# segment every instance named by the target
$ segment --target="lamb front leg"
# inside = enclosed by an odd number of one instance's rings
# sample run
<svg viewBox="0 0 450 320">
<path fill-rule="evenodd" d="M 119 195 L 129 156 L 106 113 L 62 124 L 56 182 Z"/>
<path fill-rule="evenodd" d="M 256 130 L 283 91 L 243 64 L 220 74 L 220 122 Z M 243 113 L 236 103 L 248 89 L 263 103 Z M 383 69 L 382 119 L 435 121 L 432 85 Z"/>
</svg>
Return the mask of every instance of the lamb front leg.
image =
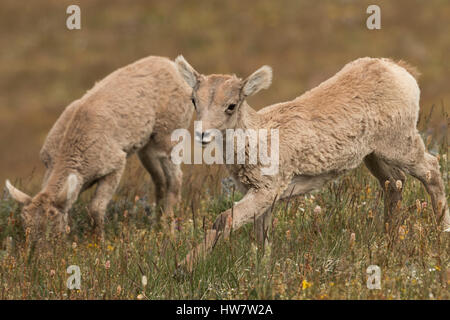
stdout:
<svg viewBox="0 0 450 320">
<path fill-rule="evenodd" d="M 214 247 L 219 240 L 229 238 L 231 230 L 235 231 L 247 223 L 252 222 L 270 208 L 277 195 L 277 190 L 255 189 L 250 189 L 241 201 L 240 201 L 231 209 L 226 210 L 218 216 L 213 225 L 212 229 L 207 230 L 205 237 L 203 242 L 190 251 L 183 261 L 179 265 L 179 267 L 185 267 L 190 272 L 191 272 L 195 263 L 201 258 L 205 257 Z"/>
<path fill-rule="evenodd" d="M 125 167 L 125 160 L 122 165 L 114 171 L 101 179 L 98 183 L 96 190 L 92 199 L 91 200 L 89 211 L 94 221 L 94 231 L 99 240 L 102 241 L 104 240 L 104 219 L 108 203 L 109 203 L 114 193 L 118 186 L 123 172 Z"/>
</svg>

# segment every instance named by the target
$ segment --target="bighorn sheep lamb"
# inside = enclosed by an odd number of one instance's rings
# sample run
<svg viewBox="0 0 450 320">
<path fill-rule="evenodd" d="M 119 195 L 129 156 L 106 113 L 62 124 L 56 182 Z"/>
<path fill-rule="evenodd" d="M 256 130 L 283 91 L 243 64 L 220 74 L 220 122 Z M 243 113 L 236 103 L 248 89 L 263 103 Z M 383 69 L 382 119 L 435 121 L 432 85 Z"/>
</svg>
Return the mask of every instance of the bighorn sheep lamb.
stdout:
<svg viewBox="0 0 450 320">
<path fill-rule="evenodd" d="M 94 184 L 98 184 L 89 209 L 94 221 L 96 233 L 102 238 L 106 207 L 118 185 L 126 164 L 126 158 L 136 151 L 142 163 L 155 182 L 157 203 L 163 210 L 171 212 L 173 205 L 178 201 L 182 174 L 179 166 L 172 163 L 170 156 L 172 145 L 170 135 L 175 128 L 188 128 L 193 112 L 191 97 L 191 89 L 180 76 L 174 63 L 166 58 L 149 56 L 115 71 L 99 82 L 80 99 L 75 101 L 68 106 L 54 125 L 47 137 L 40 154 L 43 162 L 47 168 L 41 190 L 36 196 L 31 197 L 17 189 L 7 180 L 6 185 L 12 197 L 24 205 L 21 214 L 25 226 L 38 236 L 49 224 L 55 231 L 62 232 L 67 225 L 68 212 L 80 193 Z"/>
<path fill-rule="evenodd" d="M 228 164 L 227 168 L 242 189 L 247 191 L 243 199 L 234 205 L 232 218 L 232 209 L 222 212 L 213 225 L 213 229 L 208 231 L 204 242 L 190 252 L 182 264 L 190 265 L 200 253 L 206 254 L 220 237 L 227 237 L 232 227 L 234 231 L 256 218 L 258 239 L 264 231 L 264 226 L 270 218 L 270 207 L 274 200 L 309 192 L 320 187 L 326 182 L 356 167 L 363 161 L 385 191 L 385 218 L 391 212 L 401 198 L 402 187 L 405 181 L 404 171 L 420 180 L 430 195 L 433 209 L 437 217 L 442 220 L 444 230 L 450 231 L 450 215 L 437 159 L 426 151 L 424 144 L 416 128 L 418 118 L 420 90 L 415 79 L 416 71 L 404 62 L 395 62 L 389 59 L 362 58 L 349 63 L 335 75 L 318 86 L 291 101 L 275 104 L 256 111 L 247 104 L 246 98 L 270 86 L 272 77 L 271 67 L 263 66 L 243 81 L 233 75 L 200 75 L 180 55 L 175 61 L 181 74 L 192 88 L 198 120 L 202 121 L 203 132 L 197 133 L 204 145 L 212 141 L 210 131 L 214 128 L 225 134 L 225 129 L 279 129 L 279 172 L 275 175 L 261 175 L 261 164 Z"/>
</svg>

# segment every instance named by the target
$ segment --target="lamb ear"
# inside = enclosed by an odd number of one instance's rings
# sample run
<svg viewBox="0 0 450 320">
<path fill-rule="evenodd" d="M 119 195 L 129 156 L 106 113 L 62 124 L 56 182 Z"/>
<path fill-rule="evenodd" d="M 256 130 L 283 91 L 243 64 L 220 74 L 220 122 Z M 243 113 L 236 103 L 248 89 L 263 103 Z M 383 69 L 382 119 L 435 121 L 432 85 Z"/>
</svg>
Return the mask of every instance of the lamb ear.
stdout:
<svg viewBox="0 0 450 320">
<path fill-rule="evenodd" d="M 194 88 L 197 84 L 200 75 L 185 59 L 182 55 L 180 55 L 175 59 L 175 63 L 180 74 L 190 87 Z"/>
<path fill-rule="evenodd" d="M 9 180 L 8 181 L 7 179 L 5 184 L 8 191 L 12 198 L 16 201 L 22 204 L 26 204 L 30 203 L 32 198 L 26 194 L 16 188 L 11 184 Z"/>
<path fill-rule="evenodd" d="M 56 199 L 56 203 L 60 206 L 62 207 L 74 196 L 76 188 L 78 183 L 78 179 L 76 175 L 72 173 L 68 177 L 57 197 Z"/>
<path fill-rule="evenodd" d="M 263 66 L 249 76 L 245 81 L 244 79 L 243 93 L 246 97 L 252 95 L 256 93 L 262 89 L 267 89 L 271 85 L 272 79 L 272 68 L 268 66 Z"/>
</svg>

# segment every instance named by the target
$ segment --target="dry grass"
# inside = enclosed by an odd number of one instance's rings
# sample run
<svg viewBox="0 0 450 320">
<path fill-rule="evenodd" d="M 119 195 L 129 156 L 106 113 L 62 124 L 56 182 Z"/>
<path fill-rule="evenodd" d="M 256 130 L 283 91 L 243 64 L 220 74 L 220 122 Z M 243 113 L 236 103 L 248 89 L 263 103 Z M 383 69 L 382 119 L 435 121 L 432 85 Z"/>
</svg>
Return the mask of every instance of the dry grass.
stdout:
<svg viewBox="0 0 450 320">
<path fill-rule="evenodd" d="M 85 207 L 90 194 L 82 196 L 72 210 L 71 230 L 66 240 L 54 241 L 47 248 L 36 250 L 23 232 L 20 223 L 20 209 L 5 193 L 0 203 L 0 239 L 3 244 L 0 254 L 0 299 L 7 299 L 442 299 L 449 299 L 450 271 L 450 234 L 440 232 L 423 187 L 418 181 L 409 178 L 404 189 L 404 199 L 391 224 L 391 233 L 383 232 L 381 189 L 365 168 L 360 168 L 311 195 L 302 196 L 277 204 L 274 209 L 273 231 L 269 235 L 272 245 L 263 249 L 257 246 L 251 224 L 234 233 L 230 240 L 217 246 L 211 255 L 199 263 L 193 273 L 174 278 L 175 265 L 197 241 L 201 241 L 205 229 L 210 227 L 218 213 L 232 206 L 231 194 L 224 189 L 222 193 L 215 192 L 221 176 L 213 169 L 201 182 L 198 175 L 187 173 L 183 199 L 177 214 L 177 230 L 175 238 L 168 237 L 164 231 L 151 228 L 151 212 L 147 192 L 138 192 L 143 198 L 138 197 L 133 189 L 122 187 L 108 209 L 106 229 L 107 235 L 105 244 L 96 243 L 91 233 L 90 220 Z M 377 264 L 382 270 L 381 290 L 370 290 L 366 288 L 367 266 Z M 70 265 L 77 265 L 82 269 L 81 290 L 68 290 L 66 269 Z M 448 195 L 450 166 L 447 141 L 439 149 L 441 167 Z M 194 191 L 188 189 L 189 184 L 200 186 Z M 142 283 L 142 276 L 148 277 L 146 287 Z M 146 188 L 148 184 L 140 182 L 140 188 Z M 137 176 L 133 179 L 138 183 L 141 179 Z M 235 195 L 235 202 L 241 196 Z"/>
<path fill-rule="evenodd" d="M 175 265 L 203 235 L 203 230 L 211 225 L 218 213 L 232 205 L 230 195 L 219 191 L 224 171 L 217 167 L 186 166 L 183 199 L 177 214 L 178 230 L 174 239 L 150 226 L 152 184 L 135 161 L 131 161 L 119 190 L 108 210 L 107 235 L 105 244 L 95 243 L 90 233 L 90 222 L 86 209 L 89 191 L 79 199 L 72 211 L 71 231 L 66 240 L 55 242 L 43 251 L 34 249 L 21 228 L 20 209 L 4 192 L 0 199 L 0 299 L 217 299 L 269 299 L 449 299 L 450 259 L 449 235 L 438 232 L 424 187 L 411 178 L 405 186 L 404 200 L 392 223 L 392 233 L 383 233 L 381 192 L 376 181 L 363 167 L 329 185 L 314 195 L 302 196 L 276 205 L 271 248 L 257 248 L 251 225 L 233 233 L 231 240 L 217 246 L 211 256 L 200 263 L 192 274 L 174 278 Z M 25 191 L 35 195 L 38 189 L 43 168 L 38 158 L 39 150 L 50 127 L 68 103 L 78 98 L 98 80 L 117 68 L 150 54 L 174 57 L 182 52 L 202 73 L 236 73 L 244 77 L 264 63 L 273 66 L 275 74 L 273 86 L 250 101 L 255 108 L 295 97 L 329 77 L 350 60 L 363 56 L 383 56 L 406 60 L 421 70 L 422 114 L 429 114 L 432 105 L 436 105 L 433 117 L 422 117 L 420 123 L 429 149 L 440 154 L 441 168 L 449 195 L 448 114 L 450 61 L 446 55 L 450 47 L 450 4 L 443 0 L 421 1 L 417 0 L 377 1 L 382 6 L 382 31 L 370 31 L 365 28 L 365 8 L 374 1 L 240 1 L 236 0 L 199 2 L 193 1 L 77 1 L 82 9 L 82 31 L 65 30 L 66 7 L 74 1 L 51 0 L 27 3 L 26 8 L 13 0 L 3 0 L 0 5 L 0 60 L 0 150 L 7 150 L 0 158 L 0 182 L 8 177 Z M 366 285 L 366 268 L 373 264 L 380 266 L 382 273 L 382 290 L 367 290 Z M 68 265 L 78 265 L 82 272 L 81 291 L 66 289 Z M 142 283 L 143 274 L 148 278 L 145 288 Z"/>
</svg>

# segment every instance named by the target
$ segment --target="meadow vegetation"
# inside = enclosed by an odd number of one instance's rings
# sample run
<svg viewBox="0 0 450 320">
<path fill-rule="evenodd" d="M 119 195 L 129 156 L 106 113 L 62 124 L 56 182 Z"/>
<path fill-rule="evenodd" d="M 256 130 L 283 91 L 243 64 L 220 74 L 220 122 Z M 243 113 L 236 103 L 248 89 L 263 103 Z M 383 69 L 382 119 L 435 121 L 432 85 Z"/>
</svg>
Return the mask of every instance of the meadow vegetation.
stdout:
<svg viewBox="0 0 450 320">
<path fill-rule="evenodd" d="M 186 176 L 183 198 L 176 215 L 176 233 L 172 238 L 164 225 L 160 229 L 152 225 L 152 208 L 146 192 L 142 197 L 128 188 L 120 189 L 107 210 L 106 240 L 102 243 L 96 241 L 91 231 L 91 219 L 87 210 L 88 193 L 78 200 L 71 212 L 71 225 L 65 240 L 54 240 L 50 236 L 46 247 L 34 247 L 21 225 L 19 206 L 4 193 L 0 205 L 0 291 L 0 299 L 449 299 L 450 271 L 450 234 L 442 232 L 429 204 L 429 198 L 421 184 L 416 179 L 408 178 L 403 194 L 404 198 L 385 233 L 382 192 L 377 182 L 363 166 L 327 185 L 321 191 L 280 202 L 274 206 L 274 217 L 269 237 L 271 244 L 263 247 L 256 243 L 252 224 L 232 233 L 230 240 L 217 245 L 212 254 L 200 262 L 192 273 L 176 273 L 176 265 L 193 246 L 200 241 L 219 213 L 228 208 L 241 197 L 225 179 L 221 188 L 217 188 L 223 173 L 211 169 L 201 181 L 198 176 Z M 448 144 L 446 140 L 439 148 L 440 163 L 447 194 L 449 190 L 450 168 Z M 69 276 L 66 272 L 68 265 L 78 265 L 81 270 L 81 290 L 67 290 L 66 283 Z M 369 265 L 378 265 L 381 269 L 381 290 L 369 290 L 366 284 L 368 275 L 366 271 Z M 189 185 L 199 185 L 199 191 L 192 192 Z M 147 185 L 135 177 L 136 184 Z"/>
<path fill-rule="evenodd" d="M 165 229 L 152 226 L 153 184 L 134 158 L 126 170 L 120 187 L 108 208 L 105 243 L 96 242 L 91 232 L 91 220 L 86 207 L 92 191 L 83 194 L 72 209 L 70 227 L 63 241 L 52 241 L 44 248 L 35 248 L 21 225 L 20 208 L 0 186 L 0 299 L 450 299 L 450 233 L 441 233 L 424 188 L 418 181 L 409 177 L 404 187 L 403 200 L 390 224 L 389 232 L 384 232 L 382 191 L 364 166 L 327 185 L 316 193 L 289 199 L 274 206 L 273 228 L 269 233 L 271 245 L 263 248 L 256 243 L 252 224 L 233 233 L 229 241 L 218 244 L 210 256 L 198 264 L 192 274 L 174 274 L 176 265 L 203 236 L 218 214 L 242 196 L 221 184 L 226 174 L 221 166 L 184 166 L 183 196 L 176 213 L 177 231 L 172 238 Z M 420 128 L 428 149 L 439 157 L 447 195 L 450 191 L 449 131 L 450 61 L 446 55 L 450 50 L 450 4 L 444 0 L 420 0 L 376 1 L 382 7 L 382 30 L 370 31 L 365 28 L 366 7 L 374 1 L 245 1 L 98 1 L 78 1 L 82 11 L 82 30 L 70 31 L 65 28 L 65 9 L 73 0 L 28 2 L 26 6 L 14 0 L 4 0 L 0 5 L 0 68 L 0 183 L 8 178 L 19 188 L 32 195 L 38 191 L 44 169 L 37 156 L 46 134 L 65 106 L 79 97 L 97 81 L 117 68 L 148 55 L 175 57 L 181 53 L 202 73 L 235 73 L 243 77 L 265 63 L 274 68 L 273 86 L 248 102 L 257 109 L 268 104 L 291 99 L 331 76 L 346 63 L 361 56 L 403 58 L 423 72 L 419 82 L 422 91 Z M 381 267 L 381 290 L 368 290 L 366 269 L 370 264 Z M 66 270 L 72 264 L 81 268 L 81 290 L 68 290 Z"/>
</svg>

